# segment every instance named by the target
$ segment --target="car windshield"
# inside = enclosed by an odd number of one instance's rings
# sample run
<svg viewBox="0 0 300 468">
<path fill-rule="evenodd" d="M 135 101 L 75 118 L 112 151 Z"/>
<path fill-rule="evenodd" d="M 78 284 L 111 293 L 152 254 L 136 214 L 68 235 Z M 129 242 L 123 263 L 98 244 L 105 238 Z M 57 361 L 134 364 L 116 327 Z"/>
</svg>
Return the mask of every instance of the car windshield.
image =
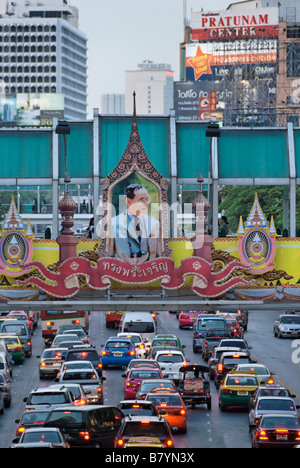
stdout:
<svg viewBox="0 0 300 468">
<path fill-rule="evenodd" d="M 300 325 L 300 317 L 298 316 L 294 316 L 292 317 L 284 317 L 281 319 L 281 323 L 286 324 L 295 324 Z"/>
<path fill-rule="evenodd" d="M 77 335 L 71 334 L 73 335 L 68 334 L 68 335 L 63 334 L 65 335 L 60 335 L 55 338 L 54 342 L 55 344 L 58 343 L 70 341 L 80 341 Z"/>
<path fill-rule="evenodd" d="M 179 363 L 184 361 L 184 360 L 182 356 L 177 354 L 162 354 L 157 357 L 157 361 L 159 362 L 166 363 Z"/>
<path fill-rule="evenodd" d="M 224 364 L 225 366 L 230 365 L 237 365 L 241 363 L 249 363 L 250 360 L 248 356 L 240 357 L 235 357 L 231 356 L 233 357 L 225 357 L 224 360 Z"/>
<path fill-rule="evenodd" d="M 17 337 L 0 337 L 0 341 L 4 341 L 8 346 L 11 345 L 19 345 L 19 342 Z"/>
<path fill-rule="evenodd" d="M 268 375 L 270 374 L 267 368 L 265 367 L 259 367 L 243 366 L 241 370 L 246 371 L 251 371 L 255 373 L 257 375 Z"/>
<path fill-rule="evenodd" d="M 81 351 L 83 350 L 77 351 L 73 350 L 69 352 L 67 356 L 66 361 L 83 361 L 81 360 L 87 361 L 85 360 L 92 361 L 99 361 L 99 357 L 97 351 L 95 350 L 87 350 Z"/>
<path fill-rule="evenodd" d="M 197 330 L 205 330 L 211 328 L 226 328 L 226 324 L 225 320 L 217 319 L 198 319 L 197 326 Z"/>
<path fill-rule="evenodd" d="M 268 399 L 259 401 L 258 405 L 258 409 L 259 411 L 264 410 L 285 411 L 295 411 L 295 405 L 293 401 L 291 400 L 284 400 L 276 399 L 272 398 L 274 399 Z"/>
<path fill-rule="evenodd" d="M 5 325 L 3 326 L 2 331 L 4 333 L 14 333 L 19 336 L 27 336 L 28 334 L 26 327 L 22 324 L 19 324 L 15 323 L 17 324 Z"/>
<path fill-rule="evenodd" d="M 46 421 L 48 414 L 49 416 L 49 411 L 45 412 L 43 411 L 39 412 L 35 412 L 29 411 L 27 412 L 25 412 L 20 422 L 23 425 L 28 425 L 33 424 L 31 425 L 38 424 L 42 424 Z"/>
<path fill-rule="evenodd" d="M 289 393 L 288 390 L 282 388 L 280 389 L 275 389 L 262 388 L 259 392 L 259 397 L 277 396 L 278 397 L 289 397 Z"/>
<path fill-rule="evenodd" d="M 166 425 L 162 422 L 150 422 L 146 421 L 142 422 L 134 422 L 126 423 L 123 433 L 124 436 L 128 436 L 132 437 L 139 436 L 144 436 L 161 437 L 170 436 Z"/>
<path fill-rule="evenodd" d="M 223 347 L 231 347 L 235 348 L 246 349 L 247 347 L 244 341 L 234 340 L 222 340 L 221 345 Z"/>
<path fill-rule="evenodd" d="M 25 432 L 22 439 L 22 443 L 37 443 L 42 442 L 57 443 L 61 443 L 62 441 L 60 438 L 58 433 L 53 431 L 49 432 L 44 431 L 42 432 L 27 433 Z"/>
<path fill-rule="evenodd" d="M 249 376 L 236 376 L 234 377 L 228 377 L 226 385 L 229 386 L 259 386 L 259 384 L 257 380 L 257 378 Z"/>
<path fill-rule="evenodd" d="M 67 330 L 63 332 L 63 335 L 74 335 L 74 334 L 80 338 L 84 338 L 86 337 L 86 333 L 82 330 Z"/>
<path fill-rule="evenodd" d="M 300 426 L 300 422 L 298 419 L 294 418 L 271 417 L 270 417 L 264 417 L 263 420 L 261 424 L 261 428 L 266 429 L 279 429 L 298 430 L 299 432 Z"/>
<path fill-rule="evenodd" d="M 105 346 L 106 349 L 116 349 L 121 348 L 130 349 L 132 346 L 130 342 L 126 341 L 121 341 L 115 341 L 107 342 Z"/>
<path fill-rule="evenodd" d="M 180 398 L 178 395 L 149 395 L 147 399 L 147 401 L 151 401 L 153 402 L 155 406 L 172 406 L 181 407 L 181 403 Z"/>
<path fill-rule="evenodd" d="M 47 420 L 47 425 L 50 425 L 56 427 L 68 427 L 73 426 L 81 427 L 83 426 L 84 418 L 84 413 L 77 411 L 72 412 L 70 411 L 53 411 L 49 416 Z"/>
<path fill-rule="evenodd" d="M 216 330 L 210 329 L 212 330 L 207 331 L 206 337 L 209 338 L 223 338 L 225 336 L 230 336 L 230 334 L 231 332 L 225 329 L 223 330 Z"/>
<path fill-rule="evenodd" d="M 157 413 L 155 409 L 152 405 L 146 405 L 135 403 L 137 404 L 123 404 L 120 409 L 125 415 L 129 415 L 142 416 L 142 415 L 155 416 Z"/>
<path fill-rule="evenodd" d="M 60 360 L 64 359 L 67 353 L 67 349 L 65 350 L 56 351 L 55 349 L 51 349 L 44 351 L 42 358 L 45 359 Z"/>
<path fill-rule="evenodd" d="M 159 372 L 154 370 L 142 370 L 144 371 L 136 370 L 132 370 L 130 374 L 130 378 L 133 379 L 160 379 L 160 377 L 161 377 Z"/>
<path fill-rule="evenodd" d="M 50 392 L 49 393 L 45 392 L 46 393 L 33 393 L 29 398 L 28 404 L 31 405 L 44 405 L 63 404 L 68 403 L 68 400 L 66 394 L 62 392 L 58 393 Z"/>
<path fill-rule="evenodd" d="M 153 340 L 152 345 L 153 349 L 155 347 L 162 346 L 166 346 L 177 347 L 177 342 L 174 340 L 162 339 L 164 340 Z"/>
<path fill-rule="evenodd" d="M 151 322 L 134 322 L 130 321 L 132 322 L 125 322 L 123 331 L 127 333 L 133 332 L 138 333 L 154 333 L 154 324 Z"/>
<path fill-rule="evenodd" d="M 84 368 L 91 369 L 93 368 L 91 363 L 89 361 L 87 362 L 77 361 L 79 362 L 75 362 L 64 364 L 64 365 L 62 370 L 64 371 L 67 369 L 80 369 Z"/>
<path fill-rule="evenodd" d="M 65 381 L 72 381 L 77 380 L 75 381 L 86 380 L 93 380 L 97 381 L 98 378 L 97 377 L 95 373 L 96 372 L 90 371 L 91 372 L 85 371 L 83 372 L 66 372 L 63 376 L 62 380 Z"/>
<path fill-rule="evenodd" d="M 175 388 L 175 384 L 172 382 L 168 382 L 164 380 L 160 380 L 156 382 L 143 382 L 140 387 L 140 392 L 147 393 L 152 392 L 150 391 L 154 388 L 164 387 L 162 388 Z"/>
<path fill-rule="evenodd" d="M 128 335 L 127 338 L 131 340 L 134 344 L 139 343 L 141 342 L 141 338 L 137 335 L 132 335 L 134 336 Z"/>
</svg>

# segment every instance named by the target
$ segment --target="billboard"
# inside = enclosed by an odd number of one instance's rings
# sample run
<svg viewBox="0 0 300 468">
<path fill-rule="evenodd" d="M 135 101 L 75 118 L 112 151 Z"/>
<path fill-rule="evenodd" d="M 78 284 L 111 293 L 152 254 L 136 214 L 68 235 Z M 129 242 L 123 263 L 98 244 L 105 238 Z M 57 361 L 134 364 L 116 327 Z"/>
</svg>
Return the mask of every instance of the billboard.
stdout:
<svg viewBox="0 0 300 468">
<path fill-rule="evenodd" d="M 44 93 L 33 94 L 21 93 L 18 94 L 0 97 L 0 126 L 4 127 L 21 126 L 52 126 L 54 116 L 62 120 L 64 117 L 64 94 Z"/>
<path fill-rule="evenodd" d="M 175 113 L 177 121 L 199 121 L 210 120 L 214 116 L 218 122 L 223 120 L 223 114 L 222 110 L 224 106 L 220 105 L 222 100 L 224 101 L 224 94 L 222 90 L 217 91 L 216 84 L 212 82 L 206 82 L 201 81 L 197 82 L 174 82 L 174 97 Z"/>
<path fill-rule="evenodd" d="M 248 10 L 228 10 L 215 13 L 192 12 L 191 22 L 192 36 L 192 41 L 211 41 L 239 39 L 247 38 L 278 37 L 278 17 L 279 9 L 277 8 L 269 8 Z"/>
</svg>

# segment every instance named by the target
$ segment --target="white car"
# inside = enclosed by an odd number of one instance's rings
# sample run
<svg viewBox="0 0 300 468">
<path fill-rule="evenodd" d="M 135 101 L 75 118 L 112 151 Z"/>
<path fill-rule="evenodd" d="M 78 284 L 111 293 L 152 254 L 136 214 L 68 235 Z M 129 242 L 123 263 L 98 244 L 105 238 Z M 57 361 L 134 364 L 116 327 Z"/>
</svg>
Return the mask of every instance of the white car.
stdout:
<svg viewBox="0 0 300 468">
<path fill-rule="evenodd" d="M 273 384 L 274 382 L 273 377 L 271 376 L 275 375 L 274 373 L 270 371 L 267 367 L 261 364 L 239 364 L 236 370 L 239 371 L 251 371 L 255 373 L 255 374 L 258 378 L 261 384 Z"/>
<path fill-rule="evenodd" d="M 141 359 L 145 358 L 146 354 L 146 345 L 145 340 L 140 334 L 136 333 L 130 333 L 132 334 L 126 333 L 118 333 L 117 337 L 124 338 L 129 338 L 132 342 L 134 345 L 136 353 L 136 357 L 137 359 L 141 358 Z"/>
<path fill-rule="evenodd" d="M 177 381 L 181 380 L 183 378 L 183 374 L 180 370 L 180 368 L 187 365 L 187 364 L 191 360 L 187 360 L 182 352 L 178 350 L 171 349 L 169 350 L 163 350 L 159 351 L 155 354 L 154 359 L 159 364 L 164 378 L 166 378 Z"/>
</svg>

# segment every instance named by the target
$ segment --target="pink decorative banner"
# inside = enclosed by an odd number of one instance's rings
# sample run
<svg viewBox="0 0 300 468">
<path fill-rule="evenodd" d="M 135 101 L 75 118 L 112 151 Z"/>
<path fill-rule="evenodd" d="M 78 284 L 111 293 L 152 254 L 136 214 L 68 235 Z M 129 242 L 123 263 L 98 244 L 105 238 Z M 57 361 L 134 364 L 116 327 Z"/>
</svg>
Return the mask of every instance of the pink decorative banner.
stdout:
<svg viewBox="0 0 300 468">
<path fill-rule="evenodd" d="M 36 277 L 32 277 L 24 281 L 16 281 L 21 285 L 34 285 L 56 298 L 71 298 L 80 291 L 79 274 L 85 277 L 89 288 L 96 290 L 106 290 L 110 288 L 112 280 L 128 285 L 137 286 L 150 284 L 159 280 L 161 281 L 160 287 L 167 289 L 176 290 L 182 288 L 188 275 L 194 277 L 192 291 L 199 296 L 211 298 L 218 297 L 237 285 L 249 285 L 249 281 L 239 277 L 228 279 L 235 269 L 250 269 L 239 262 L 235 261 L 227 265 L 222 271 L 215 273 L 211 271 L 212 265 L 204 259 L 197 257 L 191 257 L 183 260 L 179 267 L 175 267 L 174 261 L 169 258 L 160 258 L 138 266 L 134 266 L 114 258 L 99 259 L 95 267 L 89 260 L 82 258 L 75 258 L 67 260 L 61 264 L 59 273 L 52 272 L 39 262 L 31 262 L 25 268 L 37 268 L 45 278 L 45 280 Z"/>
</svg>

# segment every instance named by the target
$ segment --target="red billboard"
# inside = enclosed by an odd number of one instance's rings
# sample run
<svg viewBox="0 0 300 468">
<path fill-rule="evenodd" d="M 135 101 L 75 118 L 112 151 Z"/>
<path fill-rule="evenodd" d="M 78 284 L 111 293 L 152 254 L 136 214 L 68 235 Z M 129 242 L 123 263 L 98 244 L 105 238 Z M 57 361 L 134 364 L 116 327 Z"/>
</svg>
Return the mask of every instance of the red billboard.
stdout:
<svg viewBox="0 0 300 468">
<path fill-rule="evenodd" d="M 278 37 L 278 8 L 266 8 L 264 9 L 254 9 L 250 11 L 244 10 L 228 10 L 215 13 L 192 12 L 191 26 L 192 32 L 192 41 L 211 41 L 266 37 Z"/>
</svg>

